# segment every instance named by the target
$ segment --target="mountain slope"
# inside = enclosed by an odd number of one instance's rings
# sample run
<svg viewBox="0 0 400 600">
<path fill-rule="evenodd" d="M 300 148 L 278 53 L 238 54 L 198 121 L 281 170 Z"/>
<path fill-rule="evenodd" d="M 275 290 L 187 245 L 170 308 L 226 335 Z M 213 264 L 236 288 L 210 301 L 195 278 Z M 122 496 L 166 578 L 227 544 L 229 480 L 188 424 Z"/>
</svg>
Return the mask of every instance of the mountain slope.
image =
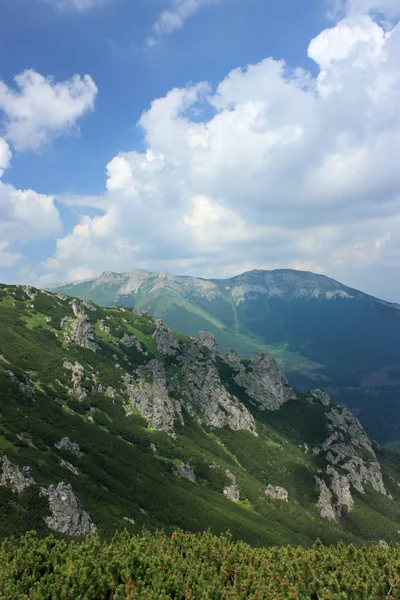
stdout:
<svg viewBox="0 0 400 600">
<path fill-rule="evenodd" d="M 322 275 L 289 270 L 253 271 L 225 280 L 210 280 L 175 276 L 168 273 L 135 270 L 124 274 L 106 272 L 97 278 L 75 283 L 55 285 L 53 289 L 110 306 L 117 305 L 134 306 L 164 320 L 171 328 L 195 336 L 201 330 L 208 330 L 214 333 L 223 349 L 231 347 L 248 358 L 262 349 L 272 353 L 294 386 L 304 390 L 317 385 L 325 389 L 340 403 L 351 408 L 372 436 L 383 442 L 400 440 L 400 306 L 383 301 L 343 285 Z"/>
<path fill-rule="evenodd" d="M 30 288 L 0 286 L 0 534 L 19 533 L 34 526 L 42 533 L 48 528 L 68 535 L 85 535 L 96 528 L 107 537 L 117 529 L 141 530 L 142 526 L 221 531 L 230 528 L 234 536 L 256 544 L 309 544 L 318 537 L 328 543 L 341 539 L 359 541 L 397 540 L 400 515 L 400 472 L 397 462 L 369 441 L 357 419 L 330 400 L 321 390 L 305 394 L 294 393 L 272 357 L 261 352 L 250 363 L 233 352 L 222 353 L 212 335 L 203 333 L 195 340 L 169 330 L 163 323 L 133 309 L 107 308 Z"/>
</svg>

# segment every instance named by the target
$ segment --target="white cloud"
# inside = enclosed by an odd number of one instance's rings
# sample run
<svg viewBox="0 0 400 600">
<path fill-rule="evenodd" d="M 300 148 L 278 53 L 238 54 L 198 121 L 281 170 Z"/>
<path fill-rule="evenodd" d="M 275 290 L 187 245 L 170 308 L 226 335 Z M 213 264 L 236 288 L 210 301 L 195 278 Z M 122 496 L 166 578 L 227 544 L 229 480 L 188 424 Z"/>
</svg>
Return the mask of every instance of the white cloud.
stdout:
<svg viewBox="0 0 400 600">
<path fill-rule="evenodd" d="M 147 47 L 151 48 L 157 44 L 162 36 L 168 35 L 182 28 L 188 18 L 189 18 L 199 11 L 204 5 L 214 4 L 224 1 L 222 0 L 171 0 L 170 8 L 162 11 L 152 26 L 152 35 L 147 38 L 146 43 Z"/>
<path fill-rule="evenodd" d="M 77 120 L 93 108 L 97 91 L 97 87 L 89 75 L 81 77 L 77 75 L 64 82 L 55 82 L 51 77 L 45 77 L 33 70 L 26 70 L 14 78 L 18 91 L 8 87 L 4 82 L 0 80 L 0 111 L 3 111 L 5 118 L 5 138 L 14 145 L 17 150 L 36 150 L 50 142 L 54 138 L 77 127 Z"/>
<path fill-rule="evenodd" d="M 68 235 L 58 240 L 55 255 L 42 266 L 44 276 L 63 281 L 73 268 L 98 273 L 105 269 L 124 270 L 136 267 L 160 269 L 206 276 L 231 275 L 242 268 L 288 266 L 318 270 L 367 290 L 400 300 L 398 269 L 400 262 L 400 171 L 397 164 L 400 151 L 400 25 L 387 32 L 368 15 L 352 16 L 319 34 L 311 43 L 308 51 L 320 70 L 316 78 L 306 71 L 289 69 L 284 62 L 268 58 L 247 68 L 232 70 L 213 92 L 205 83 L 171 91 L 163 98 L 156 99 L 140 119 L 147 148 L 143 153 L 133 151 L 118 154 L 107 166 L 106 192 L 98 199 L 99 216 L 83 218 Z"/>
<path fill-rule="evenodd" d="M 7 143 L 3 138 L 0 138 L 0 177 L 3 175 L 4 171 L 8 168 L 11 158 L 11 152 Z"/>
</svg>

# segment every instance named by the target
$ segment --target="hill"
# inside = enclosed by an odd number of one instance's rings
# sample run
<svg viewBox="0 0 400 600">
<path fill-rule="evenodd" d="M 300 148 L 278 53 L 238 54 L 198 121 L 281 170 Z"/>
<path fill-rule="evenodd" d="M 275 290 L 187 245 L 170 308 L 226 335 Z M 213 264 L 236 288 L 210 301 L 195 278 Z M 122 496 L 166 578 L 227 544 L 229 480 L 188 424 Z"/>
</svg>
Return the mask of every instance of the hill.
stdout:
<svg viewBox="0 0 400 600">
<path fill-rule="evenodd" d="M 48 530 L 79 537 L 98 530 L 105 538 L 125 527 L 132 532 L 163 527 L 168 531 L 178 528 L 196 532 L 210 528 L 215 534 L 231 529 L 233 536 L 254 544 L 310 544 L 318 537 L 325 542 L 397 540 L 400 515 L 400 475 L 398 462 L 369 439 L 357 419 L 322 392 L 295 393 L 271 356 L 261 352 L 252 360 L 242 360 L 234 351 L 222 352 L 211 334 L 202 332 L 197 339 L 172 332 L 164 323 L 134 309 L 101 307 L 91 303 L 26 287 L 0 286 L 0 535 L 18 534 L 35 527 L 42 536 Z"/>
<path fill-rule="evenodd" d="M 147 311 L 156 318 L 162 319 L 171 328 L 193 336 L 202 330 L 211 331 L 223 349 L 233 348 L 246 358 L 250 358 L 262 349 L 271 353 L 277 360 L 293 386 L 301 390 L 317 386 L 327 391 L 336 401 L 349 408 L 357 415 L 372 437 L 396 447 L 400 435 L 400 306 L 377 299 L 322 275 L 291 270 L 253 271 L 225 280 L 210 280 L 172 275 L 168 273 L 135 270 L 122 274 L 106 272 L 97 278 L 52 286 L 54 290 L 109 306 L 119 305 Z"/>
</svg>

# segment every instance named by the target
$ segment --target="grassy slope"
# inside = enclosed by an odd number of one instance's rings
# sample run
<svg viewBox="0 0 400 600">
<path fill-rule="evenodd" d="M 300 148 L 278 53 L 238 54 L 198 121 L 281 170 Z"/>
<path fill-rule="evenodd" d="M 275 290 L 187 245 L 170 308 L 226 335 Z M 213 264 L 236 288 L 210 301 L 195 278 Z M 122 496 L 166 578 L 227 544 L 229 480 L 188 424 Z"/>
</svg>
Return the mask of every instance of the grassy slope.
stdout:
<svg viewBox="0 0 400 600">
<path fill-rule="evenodd" d="M 312 446 L 320 441 L 324 409 L 301 400 L 287 405 L 277 413 L 255 413 L 260 434 L 257 439 L 249 433 L 202 428 L 185 415 L 185 427 L 177 427 L 175 438 L 148 428 L 146 422 L 138 415 L 127 417 L 121 405 L 123 398 L 119 393 L 113 402 L 100 393 L 81 403 L 68 397 L 65 386 L 70 384 L 71 373 L 62 368 L 63 360 L 77 361 L 84 367 L 87 378 L 85 384 L 90 389 L 92 373 L 106 387 L 121 388 L 121 376 L 143 361 L 142 355 L 121 345 L 119 340 L 125 332 L 136 334 L 146 346 L 149 354 L 163 360 L 157 353 L 151 336 L 154 330 L 153 319 L 116 308 L 97 308 L 96 312 L 88 312 L 100 340 L 101 351 L 95 353 L 65 341 L 60 325 L 61 318 L 73 315 L 69 301 L 42 292 L 31 302 L 20 288 L 2 287 L 0 294 L 0 449 L 19 465 L 31 465 L 38 484 L 69 481 L 103 534 L 109 536 L 116 529 L 124 527 L 137 532 L 143 525 L 153 528 L 161 526 L 199 531 L 210 527 L 215 534 L 230 528 L 234 536 L 256 544 L 309 544 L 319 536 L 323 541 L 398 539 L 399 503 L 392 503 L 381 497 L 361 501 L 345 527 L 330 524 L 319 517 L 315 505 L 317 497 L 313 476 L 317 467 L 312 452 L 305 452 L 304 443 Z M 37 499 L 33 502 L 29 491 L 18 497 L 0 488 L 0 504 L 3 508 L 0 532 L 22 531 L 31 523 L 41 523 L 44 506 Z M 10 368 L 21 378 L 24 372 L 29 373 L 36 386 L 35 402 L 24 396 L 5 373 Z M 236 474 L 243 499 L 237 505 L 227 500 L 221 492 L 226 482 L 225 468 Z M 193 465 L 199 486 L 175 479 L 171 468 L 182 459 Z M 54 443 L 66 435 L 78 442 L 85 454 L 79 458 L 55 450 Z M 268 483 L 287 487 L 291 500 L 288 504 L 271 501 L 263 494 Z M 396 463 L 384 454 L 387 473 L 400 480 Z M 67 460 L 78 469 L 80 475 L 75 475 L 59 465 L 60 458 Z M 388 479 L 389 486 L 396 499 L 400 500 L 400 488 Z M 112 328 L 110 333 L 99 330 L 100 319 Z M 126 516 L 135 519 L 135 526 L 122 519 Z M 228 384 L 229 373 L 222 369 L 221 374 Z M 176 367 L 167 363 L 167 370 L 170 374 Z M 208 467 L 214 462 L 220 466 L 216 470 Z M 365 518 L 370 526 L 363 530 Z M 156 443 L 156 453 L 150 447 Z"/>
</svg>

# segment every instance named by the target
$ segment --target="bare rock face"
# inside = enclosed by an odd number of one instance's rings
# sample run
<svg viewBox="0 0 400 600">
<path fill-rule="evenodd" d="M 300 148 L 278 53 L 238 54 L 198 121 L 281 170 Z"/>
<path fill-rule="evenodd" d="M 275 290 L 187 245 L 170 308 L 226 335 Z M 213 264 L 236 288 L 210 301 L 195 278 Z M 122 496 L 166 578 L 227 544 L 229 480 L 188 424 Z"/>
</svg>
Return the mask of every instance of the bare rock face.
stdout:
<svg viewBox="0 0 400 600">
<path fill-rule="evenodd" d="M 77 456 L 80 457 L 84 455 L 84 453 L 80 451 L 80 449 L 79 445 L 75 442 L 71 441 L 69 437 L 63 437 L 60 441 L 55 443 L 54 445 L 56 449 L 65 451 Z"/>
<path fill-rule="evenodd" d="M 331 399 L 329 395 L 324 391 L 320 389 L 317 389 L 310 392 L 311 397 L 314 401 L 318 401 L 324 406 L 328 407 L 330 404 Z"/>
<path fill-rule="evenodd" d="M 28 487 L 35 483 L 34 479 L 30 476 L 30 467 L 23 467 L 21 471 L 17 465 L 13 465 L 7 456 L 0 456 L 0 467 L 1 471 L 0 476 L 0 485 L 9 488 L 15 492 L 21 492 Z"/>
<path fill-rule="evenodd" d="M 254 418 L 244 405 L 235 397 L 229 394 L 221 382 L 215 363 L 210 359 L 205 359 L 200 349 L 193 345 L 187 348 L 187 350 L 183 358 L 181 372 L 184 378 L 186 389 L 186 394 L 189 406 L 186 402 L 186 407 L 190 413 L 197 416 L 200 421 L 210 426 L 221 428 L 227 425 L 233 430 L 247 430 L 256 435 L 256 428 Z M 200 415 L 197 413 L 200 408 Z"/>
<path fill-rule="evenodd" d="M 326 498 L 325 486 L 329 487 L 332 497 L 332 504 L 336 517 L 340 517 L 344 511 L 349 513 L 354 507 L 354 501 L 351 490 L 355 488 L 360 494 L 365 494 L 365 485 L 370 484 L 377 492 L 387 495 L 382 476 L 381 469 L 371 442 L 356 417 L 346 409 L 332 408 L 327 414 L 328 429 L 330 433 L 326 441 L 320 446 L 313 449 L 314 455 L 322 454 L 328 463 L 325 476 L 319 480 L 320 493 Z M 321 516 L 327 516 L 327 514 L 321 512 Z"/>
<path fill-rule="evenodd" d="M 66 469 L 75 475 L 78 475 L 79 473 L 78 469 L 73 465 L 67 461 L 63 459 L 59 459 L 59 462 L 60 466 Z"/>
<path fill-rule="evenodd" d="M 173 357 L 177 356 L 180 348 L 179 343 L 177 339 L 173 333 L 164 325 L 162 321 L 156 321 L 158 326 L 152 337 L 155 341 L 157 346 L 157 350 L 164 356 L 169 357 Z"/>
<path fill-rule="evenodd" d="M 177 469 L 173 469 L 173 472 L 175 476 L 181 479 L 185 479 L 191 482 L 192 483 L 197 484 L 196 476 L 195 475 L 193 470 L 189 464 L 187 463 L 181 462 Z"/>
<path fill-rule="evenodd" d="M 288 492 L 283 487 L 270 485 L 269 483 L 266 490 L 265 489 L 265 494 L 269 497 L 275 500 L 279 500 L 281 501 L 288 502 Z"/>
<path fill-rule="evenodd" d="M 173 431 L 175 419 L 179 419 L 183 425 L 183 420 L 180 403 L 169 397 L 164 366 L 158 361 L 153 359 L 146 366 L 137 368 L 136 373 L 138 380 L 134 380 L 132 376 L 128 375 L 124 376 L 124 382 L 129 400 L 126 410 L 129 415 L 130 408 L 136 408 L 144 418 L 148 419 L 152 425 L 156 430 Z"/>
<path fill-rule="evenodd" d="M 65 335 L 67 339 L 74 342 L 80 346 L 87 348 L 95 352 L 99 349 L 99 345 L 96 342 L 96 337 L 90 320 L 88 316 L 84 314 L 81 302 L 74 298 L 71 302 L 71 307 L 76 318 L 74 319 L 70 317 L 64 317 L 61 321 L 61 326 L 68 326 L 65 330 Z"/>
<path fill-rule="evenodd" d="M 71 378 L 72 388 L 68 389 L 68 394 L 81 402 L 85 400 L 88 396 L 87 390 L 82 386 L 85 380 L 84 375 L 84 371 L 83 366 L 76 361 L 74 365 L 68 361 L 64 361 L 63 368 L 71 372 Z"/>
<path fill-rule="evenodd" d="M 245 389 L 250 399 L 262 410 L 279 410 L 282 405 L 288 401 L 296 398 L 296 394 L 289 385 L 288 381 L 284 374 L 280 371 L 276 360 L 270 355 L 262 351 L 252 360 L 247 371 L 239 373 L 234 380 Z"/>
<path fill-rule="evenodd" d="M 334 500 L 331 491 L 325 482 L 325 481 L 317 477 L 316 480 L 320 490 L 320 493 L 317 505 L 320 510 L 320 516 L 328 519 L 332 521 L 336 521 L 336 512 L 334 506 Z"/>
<path fill-rule="evenodd" d="M 136 337 L 136 336 L 125 333 L 121 340 L 122 344 L 129 348 L 133 347 L 138 351 L 143 353 L 143 349 L 140 342 Z"/>
<path fill-rule="evenodd" d="M 7 374 L 11 381 L 19 386 L 21 392 L 26 396 L 33 399 L 34 393 L 34 388 L 31 380 L 28 374 L 24 373 L 23 376 L 23 380 L 20 380 L 13 371 L 9 370 L 8 369 Z"/>
<path fill-rule="evenodd" d="M 234 502 L 239 502 L 240 498 L 240 491 L 237 485 L 237 483 L 235 475 L 231 473 L 231 472 L 228 468 L 226 471 L 226 476 L 230 479 L 231 483 L 231 484 L 225 487 L 223 491 L 224 495 L 230 500 Z"/>
<path fill-rule="evenodd" d="M 101 331 L 103 331 L 107 333 L 110 333 L 110 327 L 105 324 L 103 320 L 102 319 L 99 323 L 99 327 Z"/>
<path fill-rule="evenodd" d="M 214 334 L 210 333 L 211 332 L 200 331 L 196 340 L 199 346 L 202 346 L 208 348 L 214 356 L 221 356 L 221 352 L 219 347 L 216 341 Z"/>
<path fill-rule="evenodd" d="M 240 356 L 233 350 L 229 348 L 224 356 L 224 358 L 225 362 L 231 366 L 234 370 L 239 372 L 241 375 L 245 373 L 245 369 L 241 362 Z"/>
<path fill-rule="evenodd" d="M 51 485 L 47 488 L 41 488 L 41 495 L 48 497 L 51 516 L 45 518 L 46 523 L 49 528 L 54 531 L 72 536 L 85 536 L 98 530 L 91 520 L 90 516 L 83 509 L 79 500 L 75 495 L 71 485 L 61 481 L 57 486 Z"/>
</svg>

